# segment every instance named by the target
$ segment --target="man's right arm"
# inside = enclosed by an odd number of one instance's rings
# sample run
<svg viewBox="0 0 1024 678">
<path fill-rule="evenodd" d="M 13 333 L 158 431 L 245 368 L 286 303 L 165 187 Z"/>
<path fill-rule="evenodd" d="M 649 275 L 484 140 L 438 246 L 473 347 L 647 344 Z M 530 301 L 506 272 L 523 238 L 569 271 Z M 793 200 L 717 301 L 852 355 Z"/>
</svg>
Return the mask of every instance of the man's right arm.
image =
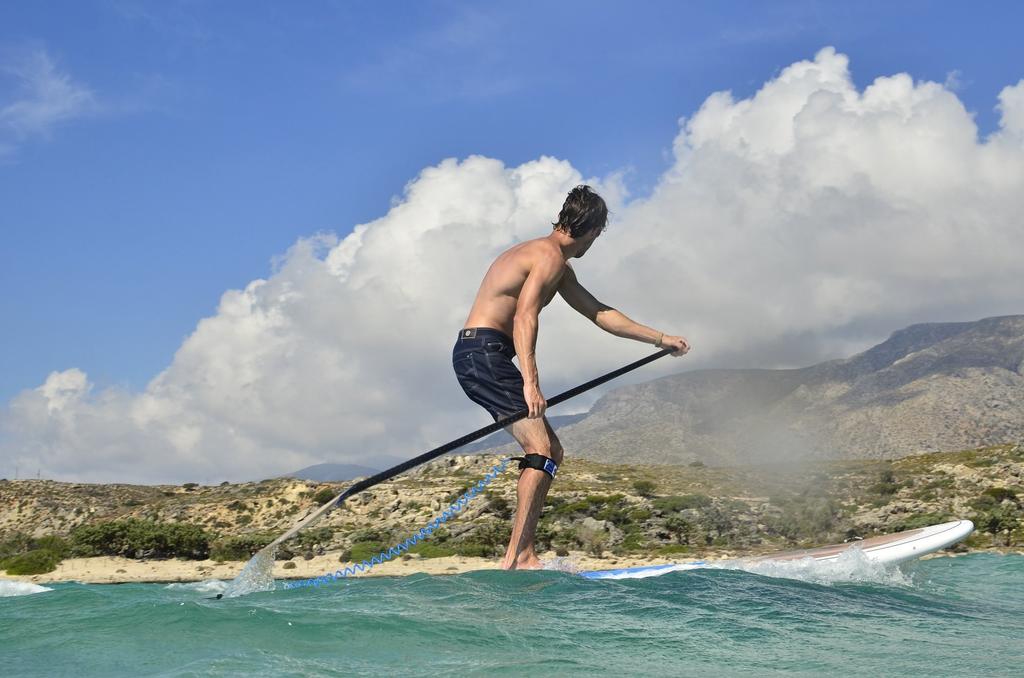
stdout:
<svg viewBox="0 0 1024 678">
<path fill-rule="evenodd" d="M 634 321 L 618 310 L 599 301 L 580 284 L 571 267 L 568 267 L 560 283 L 558 292 L 572 308 L 592 321 L 603 330 L 617 336 L 655 345 L 660 348 L 673 348 L 673 356 L 682 356 L 690 350 L 690 345 L 684 337 L 668 335 Z"/>
<path fill-rule="evenodd" d="M 529 410 L 529 418 L 543 417 L 546 407 L 546 402 L 540 390 L 538 369 L 536 363 L 536 342 L 539 323 L 539 314 L 546 300 L 550 298 L 558 286 L 565 264 L 559 254 L 544 252 L 534 262 L 519 294 L 513 328 L 513 338 L 521 372 L 524 379 L 524 397 Z"/>
</svg>

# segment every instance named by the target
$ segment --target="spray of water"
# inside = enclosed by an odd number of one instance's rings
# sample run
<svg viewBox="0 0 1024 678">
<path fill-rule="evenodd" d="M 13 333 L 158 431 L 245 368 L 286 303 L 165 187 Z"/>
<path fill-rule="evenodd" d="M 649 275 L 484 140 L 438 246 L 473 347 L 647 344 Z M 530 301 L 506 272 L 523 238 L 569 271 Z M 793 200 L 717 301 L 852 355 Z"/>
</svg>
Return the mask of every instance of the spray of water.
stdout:
<svg viewBox="0 0 1024 678">
<path fill-rule="evenodd" d="M 218 579 L 208 579 L 196 582 L 177 582 L 168 584 L 163 588 L 173 591 L 184 591 L 205 594 L 223 594 L 226 590 L 229 583 Z"/>
<path fill-rule="evenodd" d="M 572 574 L 578 574 L 582 569 L 577 560 L 571 557 L 565 557 L 557 556 L 550 559 L 546 559 L 542 561 L 544 570 L 562 572 Z"/>
<path fill-rule="evenodd" d="M 275 560 L 276 548 L 265 548 L 251 558 L 241 572 L 227 586 L 222 597 L 231 598 L 258 592 L 271 591 L 276 587 L 273 575 L 273 567 Z"/>
<path fill-rule="evenodd" d="M 894 586 L 912 586 L 913 582 L 911 577 L 895 565 L 872 561 L 862 549 L 855 546 L 844 551 L 835 558 L 828 560 L 816 560 L 809 557 L 793 560 L 740 560 L 716 562 L 708 562 L 707 567 L 723 569 L 736 569 L 764 576 L 794 579 L 817 584 L 829 585 L 839 583 L 873 583 Z"/>
</svg>

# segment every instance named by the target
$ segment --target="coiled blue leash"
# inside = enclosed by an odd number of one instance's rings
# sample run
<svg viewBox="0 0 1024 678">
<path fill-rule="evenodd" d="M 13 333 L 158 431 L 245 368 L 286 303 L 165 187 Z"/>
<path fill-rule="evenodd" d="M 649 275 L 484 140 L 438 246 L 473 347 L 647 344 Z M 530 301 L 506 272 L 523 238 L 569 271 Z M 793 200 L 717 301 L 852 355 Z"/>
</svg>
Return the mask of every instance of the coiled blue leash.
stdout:
<svg viewBox="0 0 1024 678">
<path fill-rule="evenodd" d="M 371 558 L 327 574 L 308 579 L 284 583 L 284 588 L 289 589 L 309 587 L 317 587 L 364 572 L 377 565 L 391 560 L 432 535 L 440 527 L 459 513 L 496 478 L 505 471 L 512 459 L 508 458 L 495 465 L 484 477 L 448 506 L 443 512 L 414 534 L 399 544 L 379 553 Z"/>
</svg>

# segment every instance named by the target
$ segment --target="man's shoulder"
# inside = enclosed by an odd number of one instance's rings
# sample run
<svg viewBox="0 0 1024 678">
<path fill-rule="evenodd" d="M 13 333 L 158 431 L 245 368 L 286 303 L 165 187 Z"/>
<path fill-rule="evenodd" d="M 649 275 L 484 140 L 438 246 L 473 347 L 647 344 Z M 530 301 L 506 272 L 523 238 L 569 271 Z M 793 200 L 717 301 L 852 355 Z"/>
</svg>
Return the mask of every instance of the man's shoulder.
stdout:
<svg viewBox="0 0 1024 678">
<path fill-rule="evenodd" d="M 545 277 L 562 275 L 566 268 L 567 263 L 563 257 L 559 247 L 546 238 L 537 238 L 531 240 L 523 241 L 506 251 L 499 259 L 504 270 L 509 266 L 514 266 L 524 277 L 534 273 L 540 274 Z"/>
<path fill-rule="evenodd" d="M 565 261 L 559 247 L 553 243 L 547 238 L 541 237 L 523 243 L 523 255 L 535 262 L 549 264 L 558 264 L 565 265 Z"/>
</svg>

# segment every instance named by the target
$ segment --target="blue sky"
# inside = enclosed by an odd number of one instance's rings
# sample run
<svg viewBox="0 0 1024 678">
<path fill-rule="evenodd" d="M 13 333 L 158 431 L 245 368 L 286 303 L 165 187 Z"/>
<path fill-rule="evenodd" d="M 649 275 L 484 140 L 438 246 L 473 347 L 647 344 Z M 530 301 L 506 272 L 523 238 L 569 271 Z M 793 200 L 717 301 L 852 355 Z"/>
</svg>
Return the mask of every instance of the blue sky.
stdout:
<svg viewBox="0 0 1024 678">
<path fill-rule="evenodd" d="M 908 72 L 917 80 L 948 81 L 975 118 L 982 137 L 996 129 L 996 94 L 1024 76 L 1021 3 L 945 3 L 671 2 L 448 3 L 72 2 L 3 2 L 0 15 L 0 111 L 32 94 L 17 65 L 43 55 L 60 81 L 87 95 L 69 115 L 32 129 L 0 126 L 0 316 L 0 403 L 41 383 L 50 371 L 81 367 L 99 387 L 118 384 L 137 390 L 164 367 L 201 317 L 212 315 L 222 293 L 269 274 L 273 261 L 301 237 L 325 230 L 345 235 L 356 224 L 380 217 L 420 170 L 447 158 L 483 154 L 511 166 L 546 155 L 568 160 L 587 177 L 624 169 L 632 195 L 644 195 L 670 163 L 669 150 L 681 116 L 691 116 L 712 91 L 725 90 L 747 97 L 781 69 L 830 45 L 849 56 L 855 82 L 862 87 L 881 75 Z"/>
</svg>

